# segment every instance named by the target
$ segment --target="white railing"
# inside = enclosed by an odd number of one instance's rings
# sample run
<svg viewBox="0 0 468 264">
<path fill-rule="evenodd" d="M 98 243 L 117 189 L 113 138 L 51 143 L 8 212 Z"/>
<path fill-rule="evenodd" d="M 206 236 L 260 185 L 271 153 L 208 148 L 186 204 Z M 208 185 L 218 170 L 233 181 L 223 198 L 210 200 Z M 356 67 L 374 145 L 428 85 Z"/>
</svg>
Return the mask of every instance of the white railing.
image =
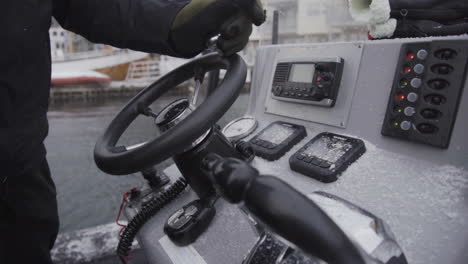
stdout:
<svg viewBox="0 0 468 264">
<path fill-rule="evenodd" d="M 71 61 L 78 60 L 82 60 L 89 59 L 114 55 L 125 53 L 128 53 L 128 50 L 112 49 L 104 49 L 100 50 L 94 50 L 82 52 L 66 53 L 55 53 L 57 54 L 52 53 L 52 61 L 55 62 Z"/>
<path fill-rule="evenodd" d="M 160 68 L 159 66 L 159 62 L 154 60 L 149 60 L 143 61 L 132 62 L 129 67 L 126 78 L 126 82 L 131 82 L 148 83 L 156 80 L 161 74 Z"/>
</svg>

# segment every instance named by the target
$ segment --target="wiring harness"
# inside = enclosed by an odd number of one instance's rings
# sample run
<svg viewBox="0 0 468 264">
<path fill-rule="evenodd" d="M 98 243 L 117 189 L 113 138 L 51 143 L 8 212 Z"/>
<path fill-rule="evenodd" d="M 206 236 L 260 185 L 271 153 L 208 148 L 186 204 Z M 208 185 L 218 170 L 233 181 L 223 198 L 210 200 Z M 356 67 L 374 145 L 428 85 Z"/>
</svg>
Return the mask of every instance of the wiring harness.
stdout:
<svg viewBox="0 0 468 264">
<path fill-rule="evenodd" d="M 185 190 L 187 186 L 187 182 L 184 178 L 180 178 L 166 190 L 143 205 L 140 211 L 137 215 L 134 216 L 125 228 L 122 233 L 117 249 L 117 254 L 122 263 L 126 264 L 133 240 L 134 240 L 138 231 L 142 228 L 144 224 L 154 216 L 163 208 L 168 204 L 174 200 L 181 193 Z"/>
</svg>

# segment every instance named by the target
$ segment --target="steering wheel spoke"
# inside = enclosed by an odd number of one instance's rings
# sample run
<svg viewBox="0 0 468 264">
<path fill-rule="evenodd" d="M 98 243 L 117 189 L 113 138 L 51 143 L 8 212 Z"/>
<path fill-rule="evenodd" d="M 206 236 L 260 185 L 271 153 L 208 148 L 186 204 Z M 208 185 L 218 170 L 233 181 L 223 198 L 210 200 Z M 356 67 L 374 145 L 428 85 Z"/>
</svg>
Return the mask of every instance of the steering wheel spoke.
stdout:
<svg viewBox="0 0 468 264">
<path fill-rule="evenodd" d="M 206 71 L 201 67 L 197 68 L 196 68 L 194 72 L 194 79 L 193 77 L 195 84 L 194 90 L 193 92 L 190 101 L 190 107 L 193 109 L 195 109 L 197 105 L 201 88 L 206 74 Z"/>
<path fill-rule="evenodd" d="M 147 144 L 148 142 L 149 141 L 144 141 L 146 142 L 143 142 L 129 146 L 125 146 L 126 151 L 130 151 L 141 147 Z"/>
<path fill-rule="evenodd" d="M 140 115 L 141 114 L 145 116 L 150 117 L 151 117 L 155 119 L 158 117 L 158 114 L 154 113 L 152 109 L 149 107 L 147 107 L 140 110 L 139 108 Z"/>
</svg>

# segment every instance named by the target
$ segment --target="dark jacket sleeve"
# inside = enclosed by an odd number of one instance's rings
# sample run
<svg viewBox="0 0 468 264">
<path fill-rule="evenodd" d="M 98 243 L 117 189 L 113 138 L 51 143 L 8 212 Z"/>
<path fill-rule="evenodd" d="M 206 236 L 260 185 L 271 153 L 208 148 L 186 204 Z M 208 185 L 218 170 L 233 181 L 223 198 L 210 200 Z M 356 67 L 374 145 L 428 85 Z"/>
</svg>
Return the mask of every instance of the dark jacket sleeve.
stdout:
<svg viewBox="0 0 468 264">
<path fill-rule="evenodd" d="M 186 5 L 190 0 L 53 0 L 53 15 L 63 28 L 81 35 L 93 42 L 106 44 L 121 48 L 127 48 L 141 51 L 171 55 L 177 55 L 171 47 L 169 39 L 170 29 L 173 21 L 178 11 Z"/>
</svg>

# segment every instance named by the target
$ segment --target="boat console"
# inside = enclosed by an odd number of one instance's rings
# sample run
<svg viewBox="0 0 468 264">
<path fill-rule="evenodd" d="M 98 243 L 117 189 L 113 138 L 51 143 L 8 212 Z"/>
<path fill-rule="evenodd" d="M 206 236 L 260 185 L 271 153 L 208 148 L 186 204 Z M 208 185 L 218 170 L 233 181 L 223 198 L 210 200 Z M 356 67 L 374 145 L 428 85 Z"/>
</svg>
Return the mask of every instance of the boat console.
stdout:
<svg viewBox="0 0 468 264">
<path fill-rule="evenodd" d="M 164 171 L 174 184 L 165 188 L 143 188 L 127 201 L 126 214 L 132 228 L 132 218 L 144 219 L 135 234 L 150 263 L 171 264 L 218 264 L 385 263 L 389 264 L 466 263 L 468 240 L 468 96 L 467 92 L 468 36 L 455 37 L 404 39 L 355 42 L 265 46 L 258 49 L 248 108 L 244 116 L 232 121 L 222 130 L 214 124 L 232 104 L 242 88 L 245 80 L 245 70 L 240 57 L 226 58 L 208 54 L 198 58 L 158 81 L 133 99 L 116 118 L 96 145 L 96 162 L 101 169 L 112 174 L 129 174 L 173 156 L 176 163 Z M 200 65 L 204 71 L 222 68 L 227 70 L 224 80 L 198 108 L 186 99 L 175 102 L 159 114 L 151 113 L 150 104 L 179 81 L 196 75 Z M 132 148 L 114 146 L 118 138 L 138 114 L 156 117 L 161 136 L 154 141 Z M 143 217 L 143 211 L 152 211 Z"/>
</svg>

